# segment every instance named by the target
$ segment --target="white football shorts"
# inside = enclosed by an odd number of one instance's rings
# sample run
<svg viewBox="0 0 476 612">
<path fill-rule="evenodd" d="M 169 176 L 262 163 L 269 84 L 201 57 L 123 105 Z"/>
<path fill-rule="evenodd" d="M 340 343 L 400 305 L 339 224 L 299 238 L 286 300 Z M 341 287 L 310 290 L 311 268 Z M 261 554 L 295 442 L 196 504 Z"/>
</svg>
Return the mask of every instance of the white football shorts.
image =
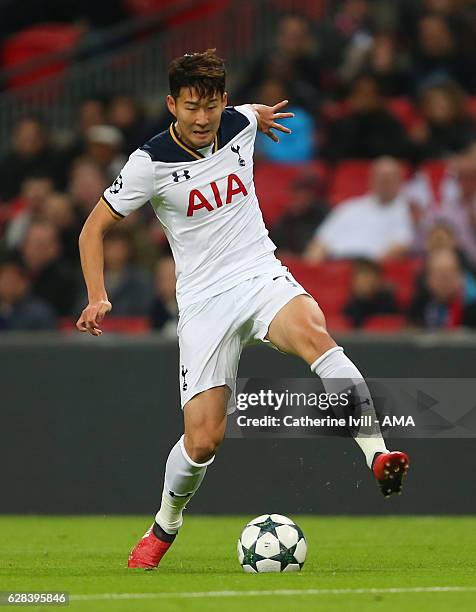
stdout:
<svg viewBox="0 0 476 612">
<path fill-rule="evenodd" d="M 230 387 L 231 393 L 227 409 L 227 415 L 236 410 L 235 389 L 239 360 L 243 347 L 261 341 L 271 344 L 265 339 L 270 323 L 281 308 L 297 295 L 309 294 L 283 266 L 283 272 L 268 273 L 249 279 L 222 293 L 190 305 L 181 313 L 177 331 L 179 338 L 180 354 L 179 379 L 182 407 L 198 393 L 214 387 L 225 385 Z"/>
</svg>

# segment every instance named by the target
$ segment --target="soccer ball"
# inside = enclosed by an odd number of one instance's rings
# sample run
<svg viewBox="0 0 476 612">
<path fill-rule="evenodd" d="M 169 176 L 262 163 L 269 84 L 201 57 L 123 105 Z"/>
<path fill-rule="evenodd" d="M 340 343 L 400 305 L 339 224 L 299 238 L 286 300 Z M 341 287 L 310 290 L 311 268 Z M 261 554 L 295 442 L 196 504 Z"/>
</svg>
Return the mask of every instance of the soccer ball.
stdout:
<svg viewBox="0 0 476 612">
<path fill-rule="evenodd" d="M 306 558 L 307 550 L 307 543 L 301 530 L 290 518 L 277 514 L 266 514 L 257 517 L 248 523 L 243 530 L 237 544 L 238 559 L 245 572 L 252 573 L 300 571 Z"/>
</svg>

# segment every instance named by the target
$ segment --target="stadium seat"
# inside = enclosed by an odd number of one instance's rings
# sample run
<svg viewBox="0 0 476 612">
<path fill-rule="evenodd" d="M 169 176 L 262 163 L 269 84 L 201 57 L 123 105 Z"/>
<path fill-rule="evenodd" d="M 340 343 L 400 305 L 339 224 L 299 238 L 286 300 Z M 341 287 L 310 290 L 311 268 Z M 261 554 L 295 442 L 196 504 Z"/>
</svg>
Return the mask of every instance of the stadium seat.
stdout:
<svg viewBox="0 0 476 612">
<path fill-rule="evenodd" d="M 350 283 L 352 267 L 351 263 L 345 260 L 328 261 L 321 264 L 310 264 L 298 258 L 282 258 L 282 263 L 287 266 L 298 282 L 314 297 L 321 307 L 327 317 L 341 314 L 343 307 L 347 301 Z"/>
<path fill-rule="evenodd" d="M 466 99 L 466 109 L 473 119 L 476 119 L 476 96 L 468 96 Z"/>
<path fill-rule="evenodd" d="M 369 188 L 369 179 L 370 169 L 372 162 L 371 160 L 344 160 L 338 164 L 330 178 L 329 201 L 332 205 L 338 205 L 347 199 L 365 194 Z M 408 178 L 410 174 L 410 164 L 405 161 L 402 164 L 404 176 Z"/>
<path fill-rule="evenodd" d="M 447 171 L 448 164 L 446 160 L 437 159 L 433 160 L 429 160 L 425 161 L 419 166 L 419 170 L 426 178 L 431 189 L 434 201 L 438 205 L 441 200 L 441 183 Z"/>
<path fill-rule="evenodd" d="M 351 197 L 363 195 L 368 191 L 369 175 L 370 166 L 371 162 L 367 160 L 345 160 L 338 164 L 331 179 L 329 194 L 329 200 L 331 204 L 336 205 Z"/>
<path fill-rule="evenodd" d="M 348 331 L 352 329 L 351 323 L 349 321 L 345 316 L 337 314 L 326 314 L 326 319 L 327 329 L 332 333 L 336 333 Z"/>
<path fill-rule="evenodd" d="M 386 103 L 388 111 L 397 118 L 404 127 L 407 132 L 411 130 L 419 120 L 419 116 L 415 107 L 409 99 L 405 97 L 395 97 L 387 99 Z"/>
<path fill-rule="evenodd" d="M 10 36 L 3 45 L 2 53 L 3 67 L 7 69 L 15 67 L 23 63 L 32 61 L 52 53 L 66 51 L 76 45 L 80 36 L 80 28 L 67 24 L 51 24 L 36 25 Z M 12 77 L 9 82 L 11 88 L 21 87 L 43 78 L 57 74 L 63 71 L 67 64 L 67 60 L 57 60 Z"/>
<path fill-rule="evenodd" d="M 260 162 L 256 164 L 254 175 L 256 191 L 265 221 L 270 228 L 277 221 L 292 203 L 292 182 L 298 176 L 308 173 L 315 173 L 325 182 L 327 179 L 327 167 L 325 163 L 318 161 L 298 164 L 280 164 L 265 162 Z"/>
<path fill-rule="evenodd" d="M 110 315 L 101 322 L 101 329 L 106 332 L 117 333 L 140 334 L 144 334 L 150 330 L 150 320 L 146 317 L 125 317 Z M 59 330 L 66 332 L 71 332 L 76 330 L 76 321 L 71 319 L 70 317 L 62 317 L 59 322 Z"/>
<path fill-rule="evenodd" d="M 366 331 L 390 332 L 390 333 L 404 329 L 407 324 L 405 317 L 399 314 L 388 314 L 384 315 L 374 315 L 367 320 L 362 328 Z"/>
<path fill-rule="evenodd" d="M 422 267 L 422 261 L 419 259 L 412 259 L 408 258 L 399 260 L 384 262 L 383 269 L 384 277 L 395 291 L 396 301 L 401 308 L 407 308 L 412 298 L 415 288 L 415 280 Z"/>
</svg>

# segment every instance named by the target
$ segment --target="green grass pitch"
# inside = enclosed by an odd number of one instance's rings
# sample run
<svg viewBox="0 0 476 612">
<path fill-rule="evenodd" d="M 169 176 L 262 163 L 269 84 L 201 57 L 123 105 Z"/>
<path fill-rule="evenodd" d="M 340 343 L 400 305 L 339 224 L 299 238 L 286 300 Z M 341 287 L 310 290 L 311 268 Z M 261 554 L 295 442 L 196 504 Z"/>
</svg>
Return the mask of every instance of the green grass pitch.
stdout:
<svg viewBox="0 0 476 612">
<path fill-rule="evenodd" d="M 72 601 L 67 609 L 82 611 L 160 611 L 238 611 L 249 610 L 278 612 L 291 610 L 413 612 L 448 612 L 476 610 L 476 517 L 404 517 L 374 518 L 291 516 L 304 531 L 308 544 L 308 556 L 302 572 L 285 574 L 245 574 L 236 560 L 236 539 L 250 516 L 200 516 L 188 515 L 179 536 L 157 571 L 130 570 L 126 568 L 128 552 L 149 525 L 151 517 L 66 517 L 0 516 L 0 591 L 69 591 Z M 28 609 L 54 610 L 51 606 L 33 607 Z"/>
</svg>

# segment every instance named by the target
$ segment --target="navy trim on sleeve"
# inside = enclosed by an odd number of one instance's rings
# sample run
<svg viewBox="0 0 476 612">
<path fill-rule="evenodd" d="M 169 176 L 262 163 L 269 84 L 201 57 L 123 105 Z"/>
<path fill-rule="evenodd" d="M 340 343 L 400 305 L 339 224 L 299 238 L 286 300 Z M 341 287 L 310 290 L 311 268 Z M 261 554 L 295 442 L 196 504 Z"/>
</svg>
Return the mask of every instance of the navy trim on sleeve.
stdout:
<svg viewBox="0 0 476 612">
<path fill-rule="evenodd" d="M 222 115 L 218 135 L 219 148 L 223 148 L 227 144 L 238 134 L 250 125 L 250 119 L 233 107 L 226 107 Z"/>
</svg>

